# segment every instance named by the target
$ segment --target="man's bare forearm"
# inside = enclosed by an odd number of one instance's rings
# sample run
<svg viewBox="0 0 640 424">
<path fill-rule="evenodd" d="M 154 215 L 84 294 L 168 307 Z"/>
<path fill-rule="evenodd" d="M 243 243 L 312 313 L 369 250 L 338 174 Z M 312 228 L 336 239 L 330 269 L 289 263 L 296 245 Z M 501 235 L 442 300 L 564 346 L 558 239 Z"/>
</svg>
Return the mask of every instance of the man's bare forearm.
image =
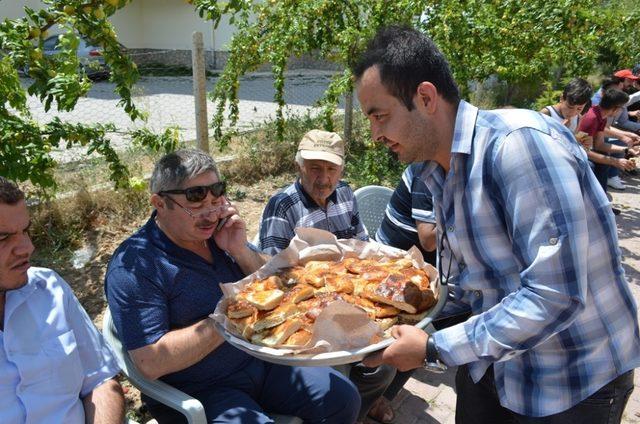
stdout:
<svg viewBox="0 0 640 424">
<path fill-rule="evenodd" d="M 261 266 L 265 264 L 268 257 L 268 255 L 259 254 L 259 253 L 245 246 L 245 249 L 240 253 L 232 255 L 235 260 L 240 267 L 243 272 L 248 275 L 258 270 Z"/>
<path fill-rule="evenodd" d="M 123 392 L 119 383 L 113 379 L 110 379 L 101 384 L 82 400 L 85 413 L 85 422 L 88 424 L 122 424 L 124 420 L 125 408 L 125 404 Z"/>
<path fill-rule="evenodd" d="M 419 240 L 424 250 L 431 252 L 435 250 L 437 246 L 436 239 L 436 227 L 434 224 L 420 221 L 416 221 L 417 230 L 418 232 Z"/>
<path fill-rule="evenodd" d="M 605 136 L 619 139 L 621 141 L 630 146 L 632 146 L 637 138 L 635 133 L 623 130 L 611 126 L 607 126 L 603 132 Z M 615 146 L 617 145 L 612 145 Z M 619 147 L 621 146 L 616 146 Z"/>
<path fill-rule="evenodd" d="M 604 132 L 599 132 L 594 140 L 594 150 L 604 153 L 622 153 L 625 151 L 625 147 L 604 142 Z"/>
<path fill-rule="evenodd" d="M 168 332 L 154 344 L 130 351 L 131 356 L 138 369 L 148 378 L 155 379 L 167 374 L 179 371 L 197 363 L 222 344 L 224 340 L 215 329 L 213 320 L 208 317 L 190 326 Z"/>
</svg>

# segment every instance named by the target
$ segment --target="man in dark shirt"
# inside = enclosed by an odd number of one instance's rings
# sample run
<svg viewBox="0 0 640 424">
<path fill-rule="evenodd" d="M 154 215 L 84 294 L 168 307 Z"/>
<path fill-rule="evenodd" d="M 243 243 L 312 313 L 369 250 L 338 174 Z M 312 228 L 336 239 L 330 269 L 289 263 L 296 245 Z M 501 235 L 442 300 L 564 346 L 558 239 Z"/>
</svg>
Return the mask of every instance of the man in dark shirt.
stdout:
<svg viewBox="0 0 640 424">
<path fill-rule="evenodd" d="M 155 209 L 149 221 L 116 250 L 107 270 L 105 286 L 108 300 L 118 334 L 139 370 L 148 378 L 161 380 L 201 400 L 209 423 L 272 423 L 264 411 L 297 416 L 310 423 L 351 423 L 355 421 L 361 401 L 354 386 L 338 372 L 329 368 L 312 368 L 290 367 L 267 363 L 250 356 L 226 343 L 209 317 L 222 295 L 219 284 L 236 281 L 258 269 L 266 260 L 246 243 L 246 227 L 234 207 L 225 200 L 225 186 L 211 157 L 197 150 L 183 150 L 165 156 L 157 163 L 150 182 L 151 202 Z M 167 407 L 145 399 L 152 414 L 160 422 L 178 423 L 183 417 Z"/>
<path fill-rule="evenodd" d="M 409 165 L 405 170 L 387 206 L 383 220 L 375 236 L 376 240 L 383 244 L 407 250 L 413 246 L 419 248 L 426 262 L 435 266 L 436 235 L 435 224 L 431 194 L 425 184 L 420 178 L 420 174 L 423 168 L 423 163 Z"/>
</svg>

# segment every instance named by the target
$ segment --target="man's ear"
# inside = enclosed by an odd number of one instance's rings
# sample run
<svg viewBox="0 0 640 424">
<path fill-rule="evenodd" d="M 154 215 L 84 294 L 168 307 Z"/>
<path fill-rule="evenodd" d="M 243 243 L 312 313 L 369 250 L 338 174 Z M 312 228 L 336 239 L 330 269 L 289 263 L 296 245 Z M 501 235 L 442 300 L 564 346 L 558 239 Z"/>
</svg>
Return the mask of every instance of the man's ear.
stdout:
<svg viewBox="0 0 640 424">
<path fill-rule="evenodd" d="M 418 85 L 416 92 L 416 97 L 415 101 L 419 109 L 424 110 L 429 114 L 433 114 L 437 110 L 438 93 L 436 88 L 431 82 L 425 81 Z"/>
<path fill-rule="evenodd" d="M 166 204 L 163 198 L 159 195 L 155 193 L 151 195 L 150 201 L 151 205 L 157 210 L 160 210 L 166 208 Z"/>
</svg>

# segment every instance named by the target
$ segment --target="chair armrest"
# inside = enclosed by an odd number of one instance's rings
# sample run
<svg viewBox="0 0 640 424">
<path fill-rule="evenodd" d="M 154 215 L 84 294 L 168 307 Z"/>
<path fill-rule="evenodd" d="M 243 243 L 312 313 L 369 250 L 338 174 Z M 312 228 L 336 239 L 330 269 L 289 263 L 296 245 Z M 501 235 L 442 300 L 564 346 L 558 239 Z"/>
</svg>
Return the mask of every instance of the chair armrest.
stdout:
<svg viewBox="0 0 640 424">
<path fill-rule="evenodd" d="M 103 336 L 107 342 L 111 347 L 118 364 L 131 383 L 146 395 L 182 413 L 187 419 L 189 424 L 207 424 L 204 408 L 200 401 L 173 387 L 161 381 L 147 379 L 138 371 L 121 342 L 118 338 L 114 328 L 110 312 L 107 307 L 103 320 Z"/>
</svg>

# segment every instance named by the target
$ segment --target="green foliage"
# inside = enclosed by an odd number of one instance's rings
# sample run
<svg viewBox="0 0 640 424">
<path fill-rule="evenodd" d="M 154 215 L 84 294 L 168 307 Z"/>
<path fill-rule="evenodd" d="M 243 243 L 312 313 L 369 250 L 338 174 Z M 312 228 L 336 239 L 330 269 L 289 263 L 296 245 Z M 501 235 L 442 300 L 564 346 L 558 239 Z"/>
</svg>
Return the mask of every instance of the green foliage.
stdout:
<svg viewBox="0 0 640 424">
<path fill-rule="evenodd" d="M 373 184 L 378 185 L 382 185 L 394 188 L 399 180 L 406 165 L 399 162 L 396 156 L 383 144 L 372 141 L 371 135 L 368 123 L 362 115 L 358 115 L 354 120 L 354 132 L 353 141 L 348 146 L 345 162 L 345 178 L 354 189 L 360 187 Z"/>
<path fill-rule="evenodd" d="M 254 71 L 264 64 L 269 62 L 274 77 L 275 101 L 279 106 L 276 116 L 276 137 L 281 141 L 285 139 L 284 117 L 282 111 L 284 104 L 284 75 L 289 57 L 314 54 L 348 68 L 369 37 L 381 26 L 393 23 L 413 23 L 423 8 L 422 2 L 413 0 L 399 0 L 391 2 L 384 0 L 353 1 L 329 0 L 280 1 L 270 0 L 262 2 L 234 1 L 219 3 L 212 0 L 193 0 L 202 17 L 209 17 L 218 23 L 223 11 L 231 14 L 231 22 L 238 27 L 231 42 L 228 62 L 216 85 L 212 97 L 218 103 L 213 122 L 214 135 L 223 147 L 229 139 L 223 133 L 224 116 L 228 106 L 228 118 L 232 127 L 237 122 L 239 78 L 246 73 Z M 331 118 L 342 95 L 352 88 L 349 70 L 336 75 L 320 103 L 324 108 L 324 128 L 332 129 Z"/>
<path fill-rule="evenodd" d="M 499 106 L 509 104 L 529 106 L 528 102 L 537 97 L 544 83 L 556 83 L 566 76 L 584 76 L 596 70 L 604 56 L 611 62 L 610 67 L 625 66 L 640 61 L 640 52 L 634 31 L 640 22 L 640 9 L 633 0 L 620 2 L 581 0 L 494 0 L 416 0 L 412 1 L 352 0 L 347 2 L 335 0 L 266 1 L 262 2 L 234 1 L 219 3 L 212 0 L 193 0 L 202 17 L 219 22 L 224 13 L 229 13 L 238 29 L 231 42 L 229 60 L 212 95 L 217 104 L 213 125 L 215 135 L 223 147 L 228 140 L 222 130 L 226 112 L 231 125 L 237 122 L 239 77 L 266 63 L 271 64 L 276 88 L 275 101 L 283 107 L 284 73 L 289 57 L 312 53 L 342 66 L 347 70 L 335 76 L 320 103 L 325 108 L 323 114 L 325 129 L 332 129 L 332 116 L 341 97 L 352 89 L 352 80 L 348 69 L 368 40 L 378 28 L 393 23 L 413 24 L 429 34 L 447 57 L 465 98 L 469 98 L 471 83 L 495 76 L 505 84 L 499 97 L 486 100 Z M 283 140 L 284 119 L 279 111 L 276 131 L 279 140 Z"/>
<path fill-rule="evenodd" d="M 534 104 L 534 110 L 540 110 L 547 106 L 554 105 L 559 101 L 562 95 L 562 90 L 557 90 L 546 88 L 536 100 Z"/>
<path fill-rule="evenodd" d="M 308 131 L 321 126 L 320 119 L 308 115 L 287 117 L 284 123 L 284 140 L 280 141 L 277 138 L 277 131 L 278 123 L 274 121 L 268 121 L 254 131 L 235 135 L 234 140 L 234 146 L 238 149 L 233 161 L 227 164 L 221 164 L 221 171 L 224 176 L 231 181 L 246 184 L 254 183 L 266 177 L 295 171 L 294 160 L 298 144 L 304 134 Z"/>
<path fill-rule="evenodd" d="M 395 187 L 405 167 L 384 145 L 370 141 L 360 143 L 354 143 L 354 147 L 351 151 L 346 163 L 345 177 L 354 188 L 361 187 L 367 185 L 382 185 L 391 187 Z"/>
<path fill-rule="evenodd" d="M 86 146 L 89 154 L 96 152 L 103 156 L 108 164 L 111 178 L 117 187 L 127 186 L 129 173 L 110 144 L 108 133 L 116 130 L 113 125 L 87 125 L 66 123 L 57 118 L 46 124 L 41 124 L 32 118 L 26 104 L 27 95 L 38 97 L 47 112 L 54 106 L 58 111 L 69 111 L 74 109 L 79 99 L 89 91 L 91 84 L 77 57 L 77 47 L 82 36 L 91 44 L 101 47 L 105 61 L 111 70 L 110 79 L 115 85 L 114 91 L 121 97 L 118 103 L 133 120 L 144 118 L 142 112 L 135 107 L 130 93 L 138 75 L 136 66 L 122 50 L 116 39 L 116 34 L 107 18 L 130 0 L 42 0 L 46 7 L 38 11 L 25 7 L 25 17 L 0 22 L 0 49 L 3 53 L 0 62 L 0 175 L 19 181 L 29 180 L 47 196 L 57 186 L 52 173 L 56 163 L 51 156 L 52 149 Z M 144 129 L 133 134 L 134 141 L 155 149 L 169 149 L 176 145 L 175 132 L 169 131 L 157 137 Z M 48 30 L 55 24 L 63 31 L 59 36 L 59 53 L 49 56 L 43 54 L 43 42 L 48 36 Z M 21 86 L 16 69 L 27 69 L 32 79 L 26 89 Z"/>
<path fill-rule="evenodd" d="M 587 75 L 597 68 L 603 49 L 616 52 L 616 60 L 627 67 L 637 59 L 640 52 L 632 30 L 638 23 L 639 11 L 636 6 L 631 14 L 619 7 L 619 3 L 595 2 L 588 0 L 560 0 L 556 1 L 538 0 L 524 1 L 514 0 L 486 1 L 477 0 L 446 0 L 442 1 L 430 1 L 423 27 L 433 38 L 449 59 L 456 79 L 464 94 L 468 96 L 469 82 L 482 81 L 493 74 L 508 84 L 508 91 L 503 103 L 512 103 L 518 91 L 536 97 L 535 86 L 540 87 L 545 83 L 556 84 L 561 78 Z"/>
</svg>

